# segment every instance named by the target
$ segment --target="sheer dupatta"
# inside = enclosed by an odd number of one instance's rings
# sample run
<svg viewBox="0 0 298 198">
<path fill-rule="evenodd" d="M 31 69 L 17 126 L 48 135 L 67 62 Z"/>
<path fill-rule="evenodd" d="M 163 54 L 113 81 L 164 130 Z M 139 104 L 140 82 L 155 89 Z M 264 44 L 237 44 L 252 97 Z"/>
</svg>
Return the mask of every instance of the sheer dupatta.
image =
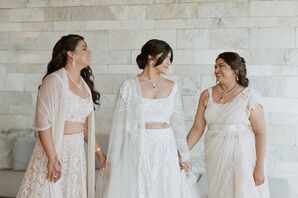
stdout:
<svg viewBox="0 0 298 198">
<path fill-rule="evenodd" d="M 137 90 L 137 85 L 134 77 L 127 80 L 121 85 L 117 100 L 111 129 L 107 159 L 107 163 L 106 172 L 108 181 L 106 182 L 107 184 L 104 188 L 104 198 L 117 198 L 122 197 L 137 198 L 138 192 L 138 170 L 139 148 L 139 141 L 141 130 L 144 130 L 144 123 L 142 117 L 143 117 L 141 109 L 142 102 Z"/>
<path fill-rule="evenodd" d="M 66 69 L 62 68 L 57 71 L 47 76 L 43 81 L 38 93 L 37 98 L 35 121 L 35 127 L 37 131 L 41 131 L 47 129 L 51 127 L 52 135 L 54 146 L 59 158 L 61 157 L 60 155 L 62 147 L 62 142 L 64 131 L 64 124 L 66 116 L 66 101 L 69 87 L 67 74 Z M 94 115 L 93 110 L 91 114 L 88 118 L 88 198 L 94 198 L 95 184 L 94 185 L 95 177 L 95 138 Z M 51 197 L 62 197 L 61 192 L 61 187 L 58 182 L 54 183 L 50 183 Z M 91 95 L 91 91 L 85 82 L 84 83 L 90 96 Z M 89 98 L 92 100 L 92 97 Z"/>
</svg>

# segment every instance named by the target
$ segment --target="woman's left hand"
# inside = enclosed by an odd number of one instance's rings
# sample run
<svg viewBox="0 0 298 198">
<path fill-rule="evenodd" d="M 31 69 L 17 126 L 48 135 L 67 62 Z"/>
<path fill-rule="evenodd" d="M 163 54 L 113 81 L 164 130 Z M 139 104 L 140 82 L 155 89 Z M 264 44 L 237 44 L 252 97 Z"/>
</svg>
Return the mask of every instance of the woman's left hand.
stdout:
<svg viewBox="0 0 298 198">
<path fill-rule="evenodd" d="M 262 166 L 256 166 L 254 170 L 253 176 L 254 180 L 256 186 L 262 185 L 265 181 L 265 176 L 264 167 Z"/>
</svg>

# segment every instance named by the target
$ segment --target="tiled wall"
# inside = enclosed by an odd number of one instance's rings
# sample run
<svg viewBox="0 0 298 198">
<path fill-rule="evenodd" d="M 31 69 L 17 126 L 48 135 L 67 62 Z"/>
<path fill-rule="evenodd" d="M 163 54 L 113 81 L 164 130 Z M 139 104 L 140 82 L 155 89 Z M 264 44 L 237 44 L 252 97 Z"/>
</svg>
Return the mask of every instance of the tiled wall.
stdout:
<svg viewBox="0 0 298 198">
<path fill-rule="evenodd" d="M 177 80 L 182 90 L 188 128 L 191 126 L 197 105 L 198 96 L 202 90 L 215 83 L 212 75 L 214 60 L 221 51 L 231 50 L 239 52 L 247 61 L 249 77 L 251 81 L 251 86 L 260 91 L 264 97 L 266 105 L 266 115 L 268 126 L 268 142 L 267 167 L 269 176 L 286 178 L 290 184 L 293 197 L 298 198 L 298 43 L 298 0 L 292 0 L 177 0 L 54 0 L 0 0 L 0 129 L 17 128 L 30 128 L 32 124 L 36 93 L 37 88 L 44 73 L 51 56 L 51 51 L 56 41 L 63 35 L 70 33 L 75 33 L 83 35 L 93 54 L 93 68 L 96 80 L 96 88 L 102 93 L 102 103 L 101 108 L 97 110 L 97 133 L 109 133 L 111 118 L 116 92 L 121 81 L 139 72 L 135 63 L 135 58 L 143 44 L 151 38 L 157 38 L 165 40 L 174 48 L 174 64 L 170 78 Z M 192 155 L 197 156 L 203 152 L 200 144 Z"/>
</svg>

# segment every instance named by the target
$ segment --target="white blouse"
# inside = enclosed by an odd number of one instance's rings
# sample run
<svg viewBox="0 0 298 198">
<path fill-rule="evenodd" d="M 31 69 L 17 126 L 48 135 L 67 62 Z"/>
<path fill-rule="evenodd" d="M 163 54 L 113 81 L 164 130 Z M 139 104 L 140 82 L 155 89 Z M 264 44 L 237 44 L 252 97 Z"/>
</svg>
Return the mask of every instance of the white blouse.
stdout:
<svg viewBox="0 0 298 198">
<path fill-rule="evenodd" d="M 144 106 L 143 104 L 144 120 L 146 122 L 160 122 L 170 124 L 171 122 L 171 117 L 174 111 L 174 106 L 173 93 L 175 90 L 173 89 L 176 89 L 176 84 L 175 84 L 172 91 L 169 96 L 168 96 L 164 98 L 154 99 L 143 98 Z"/>
<path fill-rule="evenodd" d="M 67 106 L 66 117 L 66 121 L 74 122 L 85 123 L 86 118 L 89 116 L 93 109 L 93 105 L 90 99 L 90 94 L 87 98 L 83 98 L 79 96 L 72 92 L 73 91 L 68 90 Z"/>
</svg>

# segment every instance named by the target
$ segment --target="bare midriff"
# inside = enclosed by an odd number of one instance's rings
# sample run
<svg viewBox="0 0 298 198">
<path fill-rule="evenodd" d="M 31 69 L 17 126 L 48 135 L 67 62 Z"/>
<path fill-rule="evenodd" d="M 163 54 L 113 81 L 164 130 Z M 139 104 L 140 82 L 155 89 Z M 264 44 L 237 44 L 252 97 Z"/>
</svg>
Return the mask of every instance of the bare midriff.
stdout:
<svg viewBox="0 0 298 198">
<path fill-rule="evenodd" d="M 167 123 L 163 122 L 146 122 L 145 124 L 145 128 L 148 129 L 163 129 L 168 128 L 171 126 Z"/>
<path fill-rule="evenodd" d="M 84 131 L 84 123 L 77 122 L 65 121 L 64 130 L 64 135 L 69 135 L 81 133 Z"/>
</svg>

